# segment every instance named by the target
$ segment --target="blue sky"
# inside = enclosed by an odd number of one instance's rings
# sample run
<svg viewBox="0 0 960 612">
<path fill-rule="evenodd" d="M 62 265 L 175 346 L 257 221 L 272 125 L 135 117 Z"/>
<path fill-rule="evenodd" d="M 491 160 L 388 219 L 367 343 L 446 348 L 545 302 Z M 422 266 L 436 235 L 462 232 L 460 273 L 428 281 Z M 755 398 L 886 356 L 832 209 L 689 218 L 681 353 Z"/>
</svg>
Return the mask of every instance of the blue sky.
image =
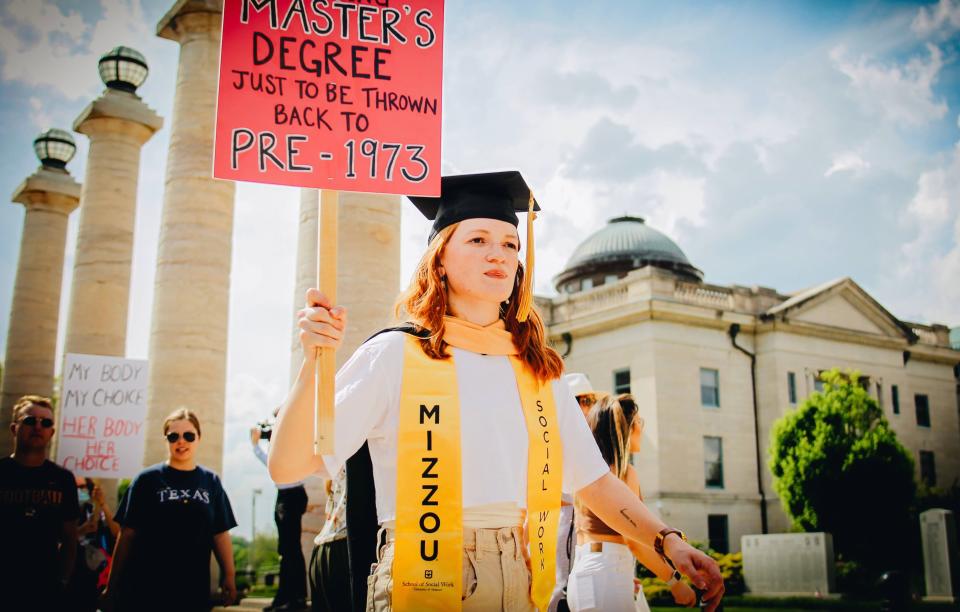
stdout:
<svg viewBox="0 0 960 612">
<path fill-rule="evenodd" d="M 635 213 L 674 239 L 710 283 L 769 286 L 788 293 L 840 276 L 851 276 L 891 312 L 906 320 L 960 324 L 960 2 L 630 2 L 488 1 L 448 0 L 445 12 L 444 172 L 521 168 L 546 209 L 538 224 L 538 291 L 546 293 L 574 247 L 613 216 Z M 177 44 L 154 37 L 154 26 L 173 0 L 3 0 L 0 4 L 0 120 L 5 127 L 0 192 L 9 193 L 38 166 L 30 142 L 46 126 L 69 128 L 84 106 L 103 90 L 95 69 L 98 56 L 118 43 L 135 47 L 147 56 L 152 72 L 139 93 L 168 123 L 142 151 L 127 353 L 146 358 L 165 163 L 177 62 Z M 293 189 L 241 184 L 237 190 L 230 320 L 225 478 L 244 534 L 249 532 L 249 490 L 270 485 L 246 445 L 246 428 L 283 399 L 288 376 L 298 193 Z M 0 205 L 0 346 L 4 348 L 24 214 L 20 205 Z M 429 230 L 408 204 L 403 215 L 403 277 L 407 278 Z M 78 212 L 70 222 L 62 302 L 68 303 Z M 85 137 L 77 135 L 79 150 L 69 169 L 82 182 L 86 155 Z M 272 518 L 258 510 L 258 526 L 269 527 Z"/>
</svg>

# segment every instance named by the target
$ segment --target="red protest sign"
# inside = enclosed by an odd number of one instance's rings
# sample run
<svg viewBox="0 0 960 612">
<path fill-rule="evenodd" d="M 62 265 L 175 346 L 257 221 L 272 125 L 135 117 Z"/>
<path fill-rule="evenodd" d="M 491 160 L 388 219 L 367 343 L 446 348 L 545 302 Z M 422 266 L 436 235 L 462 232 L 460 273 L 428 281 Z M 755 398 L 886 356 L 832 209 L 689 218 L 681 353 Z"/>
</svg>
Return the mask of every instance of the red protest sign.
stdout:
<svg viewBox="0 0 960 612">
<path fill-rule="evenodd" d="M 224 0 L 214 164 L 215 178 L 347 191 L 439 196 L 440 190 L 443 0 Z"/>
</svg>

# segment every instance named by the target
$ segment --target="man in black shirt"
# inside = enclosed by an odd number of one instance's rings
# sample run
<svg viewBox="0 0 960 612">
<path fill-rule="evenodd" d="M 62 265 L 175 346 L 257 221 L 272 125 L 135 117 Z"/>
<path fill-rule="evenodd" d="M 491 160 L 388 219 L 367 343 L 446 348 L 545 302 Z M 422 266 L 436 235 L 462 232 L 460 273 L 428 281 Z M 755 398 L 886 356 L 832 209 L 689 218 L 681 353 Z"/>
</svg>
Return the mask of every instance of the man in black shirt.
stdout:
<svg viewBox="0 0 960 612">
<path fill-rule="evenodd" d="M 0 523 L 4 531 L 4 552 L 0 556 L 0 591 L 3 595 L 5 610 L 33 610 L 62 609 L 60 598 L 74 568 L 77 541 L 78 495 L 73 473 L 46 459 L 47 448 L 54 431 L 54 414 L 50 399 L 29 394 L 14 404 L 10 430 L 14 438 L 14 451 L 11 456 L 0 459 Z"/>
</svg>

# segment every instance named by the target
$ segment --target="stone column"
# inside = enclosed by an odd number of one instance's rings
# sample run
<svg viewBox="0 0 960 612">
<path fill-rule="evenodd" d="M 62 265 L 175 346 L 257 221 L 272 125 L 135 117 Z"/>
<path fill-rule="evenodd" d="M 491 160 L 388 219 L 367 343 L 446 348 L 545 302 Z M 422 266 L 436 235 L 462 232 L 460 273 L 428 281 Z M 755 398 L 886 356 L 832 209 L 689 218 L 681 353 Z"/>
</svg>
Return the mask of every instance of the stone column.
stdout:
<svg viewBox="0 0 960 612">
<path fill-rule="evenodd" d="M 376 331 L 393 324 L 393 305 L 400 288 L 400 197 L 376 194 L 340 193 L 338 222 L 338 302 L 348 309 L 348 332 L 337 357 L 338 367 L 346 361 L 363 341 Z M 318 236 L 317 227 L 319 191 L 314 189 L 301 189 L 296 286 L 294 297 L 294 312 L 303 306 L 306 289 L 316 286 Z M 323 525 L 326 495 L 321 479 L 311 478 L 306 484 L 309 501 L 307 512 L 302 519 L 302 543 L 306 551 L 311 550 L 313 540 Z M 294 320 L 291 350 L 291 381 L 297 376 L 303 357 L 298 338 L 299 331 Z"/>
<path fill-rule="evenodd" d="M 925 600 L 952 603 L 956 602 L 960 593 L 960 574 L 958 570 L 957 539 L 953 512 L 947 509 L 935 508 L 920 513 L 920 522 L 925 582 Z"/>
<path fill-rule="evenodd" d="M 71 293 L 65 352 L 111 356 L 124 356 L 125 348 L 140 152 L 141 147 L 162 125 L 162 119 L 133 93 L 108 88 L 102 95 L 83 110 L 74 123 L 74 130 L 90 138 L 85 178 L 81 198 L 82 202 Z"/>
<path fill-rule="evenodd" d="M 165 184 L 149 351 L 148 422 L 146 431 L 145 464 L 155 463 L 166 458 L 166 443 L 160 434 L 164 415 L 181 406 L 196 411 L 201 420 L 203 438 L 197 457 L 199 463 L 220 473 L 222 465 L 228 307 L 234 202 L 234 183 L 211 178 L 221 19 L 220 0 L 178 0 L 158 24 L 157 35 L 180 43 L 180 53 Z"/>
<path fill-rule="evenodd" d="M 12 201 L 23 205 L 26 210 L 10 318 L 2 385 L 0 411 L 0 429 L 5 435 L 0 436 L 0 457 L 12 453 L 12 441 L 9 431 L 12 407 L 21 396 L 28 394 L 51 396 L 53 392 L 59 310 L 68 216 L 78 205 L 82 187 L 73 180 L 67 171 L 56 168 L 42 167 L 17 187 L 12 197 Z"/>
</svg>

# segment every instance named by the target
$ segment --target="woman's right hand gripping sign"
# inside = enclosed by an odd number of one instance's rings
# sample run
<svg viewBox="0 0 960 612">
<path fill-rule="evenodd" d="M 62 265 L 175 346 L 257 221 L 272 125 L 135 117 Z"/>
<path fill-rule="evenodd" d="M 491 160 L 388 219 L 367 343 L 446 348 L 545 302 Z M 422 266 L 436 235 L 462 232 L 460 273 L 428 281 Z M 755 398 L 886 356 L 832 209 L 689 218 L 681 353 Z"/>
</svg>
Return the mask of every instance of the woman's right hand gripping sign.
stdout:
<svg viewBox="0 0 960 612">
<path fill-rule="evenodd" d="M 341 306 L 334 306 L 325 295 L 318 290 L 311 288 L 306 293 L 306 306 L 297 312 L 298 326 L 300 330 L 299 337 L 305 358 L 309 361 L 315 358 L 318 348 L 338 349 L 342 343 L 347 323 L 347 310 Z"/>
</svg>

